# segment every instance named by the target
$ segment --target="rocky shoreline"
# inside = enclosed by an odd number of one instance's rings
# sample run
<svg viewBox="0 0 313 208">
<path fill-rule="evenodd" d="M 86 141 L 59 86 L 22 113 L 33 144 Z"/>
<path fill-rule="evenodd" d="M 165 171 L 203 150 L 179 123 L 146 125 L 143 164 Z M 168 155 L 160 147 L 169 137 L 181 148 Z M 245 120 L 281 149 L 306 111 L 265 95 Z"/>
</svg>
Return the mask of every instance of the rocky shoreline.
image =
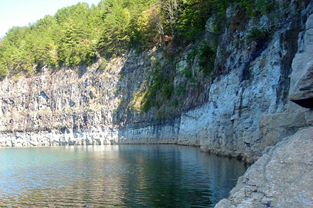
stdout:
<svg viewBox="0 0 313 208">
<path fill-rule="evenodd" d="M 223 60 L 215 61 L 228 71 L 201 86 L 201 90 L 191 89 L 184 100 L 177 100 L 185 105 L 180 114 L 157 119 L 157 109 L 152 109 L 145 113 L 140 112 L 138 105 L 141 101 L 139 95 L 151 78 L 151 69 L 155 66 L 152 60 L 159 59 L 161 65 L 166 65 L 161 53 L 153 51 L 148 53 L 137 54 L 133 51 L 111 60 L 103 71 L 98 70 L 102 59 L 88 67 L 64 68 L 57 71 L 45 70 L 31 77 L 7 78 L 0 82 L 0 147 L 54 146 L 63 145 L 101 145 L 124 144 L 173 144 L 197 146 L 203 151 L 225 156 L 242 158 L 247 163 L 255 162 L 239 180 L 237 186 L 232 190 L 229 198 L 221 201 L 216 207 L 254 207 L 258 208 L 273 207 L 313 207 L 313 176 L 312 150 L 313 146 L 313 23 L 313 3 L 304 1 L 292 1 L 285 11 L 285 18 L 277 29 L 260 49 L 257 44 L 239 48 L 237 39 L 232 37 L 244 38 L 255 25 L 253 19 L 246 24 L 246 30 L 240 33 L 228 30 L 221 34 L 218 52 L 228 56 Z M 179 58 L 175 67 L 174 90 L 188 82 L 183 76 L 184 70 L 188 67 L 187 58 L 190 51 L 186 50 Z M 227 18 L 230 23 L 238 14 L 230 7 L 227 12 Z M 269 26 L 269 18 L 264 15 L 258 23 L 261 28 Z M 212 31 L 208 20 L 205 38 L 210 41 Z M 168 110 L 174 111 L 176 107 L 172 107 Z"/>
<path fill-rule="evenodd" d="M 290 137 L 286 137 L 280 142 L 274 146 L 267 147 L 263 153 L 262 157 L 255 162 L 238 181 L 236 186 L 230 193 L 230 197 L 219 202 L 214 208 L 257 207 L 257 208 L 274 207 L 280 207 L 284 208 L 295 207 L 313 207 L 313 191 L 312 187 L 313 181 L 313 121 L 313 64 L 312 60 L 313 44 L 313 14 L 307 20 L 303 43 L 304 48 L 297 53 L 293 61 L 293 70 L 291 78 L 291 86 L 289 94 L 289 99 L 298 104 L 310 109 L 307 112 L 305 117 L 308 126 L 303 128 Z M 275 122 L 281 122 L 276 117 Z M 283 119 L 289 119 L 287 115 Z"/>
<path fill-rule="evenodd" d="M 297 78 L 293 78 L 301 66 L 302 60 L 291 69 L 291 64 L 297 51 L 302 51 L 307 47 L 303 40 L 310 37 L 304 35 L 305 21 L 312 12 L 311 6 L 292 2 L 286 10 L 286 18 L 277 30 L 260 50 L 256 45 L 247 44 L 238 49 L 238 40 L 243 39 L 255 25 L 253 18 L 247 23 L 240 39 L 228 39 L 234 37 L 233 31 L 226 31 L 220 35 L 218 51 L 222 52 L 226 46 L 228 56 L 225 61 L 216 63 L 226 68 L 228 72 L 202 85 L 201 91 L 191 88 L 184 101 L 174 97 L 171 105 L 164 111 L 161 119 L 157 119 L 159 111 L 153 108 L 146 113 L 140 112 L 138 95 L 147 85 L 151 77 L 151 69 L 155 66 L 154 59 L 158 59 L 160 65 L 166 67 L 167 60 L 162 59 L 163 54 L 156 51 L 144 52 L 138 55 L 133 51 L 111 60 L 103 70 L 99 70 L 101 59 L 90 67 L 64 68 L 57 71 L 45 70 L 31 77 L 7 78 L 0 83 L 0 147 L 7 147 L 61 144 L 97 144 L 120 143 L 173 143 L 200 146 L 201 150 L 227 156 L 243 158 L 247 162 L 254 162 L 261 156 L 266 147 L 274 145 L 306 126 L 310 125 L 310 110 L 301 107 L 288 100 L 289 90 Z M 175 67 L 174 91 L 179 91 L 180 87 L 188 82 L 182 73 L 188 67 L 187 58 L 190 51 L 186 50 L 179 58 Z M 182 102 L 183 109 L 179 115 L 166 116 L 166 111 L 175 111 L 175 102 Z M 227 12 L 229 22 L 233 21 L 238 12 L 230 7 Z M 208 19 L 205 39 L 210 42 L 212 30 Z M 259 23 L 261 28 L 269 26 L 269 19 L 263 17 Z M 295 102 L 300 99 L 295 90 L 289 97 Z M 198 70 L 195 64 L 194 73 Z"/>
</svg>

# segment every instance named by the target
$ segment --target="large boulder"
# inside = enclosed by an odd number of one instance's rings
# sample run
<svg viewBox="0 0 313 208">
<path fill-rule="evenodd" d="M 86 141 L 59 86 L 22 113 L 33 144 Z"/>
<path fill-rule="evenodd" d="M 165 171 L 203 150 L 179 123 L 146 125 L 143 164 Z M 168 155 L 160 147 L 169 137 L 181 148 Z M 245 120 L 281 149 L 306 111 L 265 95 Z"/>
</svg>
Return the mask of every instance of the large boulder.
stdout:
<svg viewBox="0 0 313 208">
<path fill-rule="evenodd" d="M 276 144 L 283 140 L 286 137 L 290 136 L 294 134 L 301 128 L 307 125 L 306 119 L 304 114 L 308 112 L 300 112 L 297 111 L 293 112 L 262 115 L 259 122 L 259 126 L 262 139 L 261 140 L 261 148 L 264 149 L 268 146 L 271 146 Z"/>
<path fill-rule="evenodd" d="M 277 207 L 281 208 L 300 207 L 313 207 L 313 188 L 312 190 L 313 179 L 313 126 L 299 131 L 289 139 L 286 139 L 274 147 L 268 148 L 264 155 L 253 165 L 246 172 L 238 181 L 237 185 L 230 193 L 230 197 L 219 202 L 214 208 L 225 208 L 246 207 L 256 208 Z"/>
<path fill-rule="evenodd" d="M 308 19 L 306 25 L 306 29 L 303 40 L 303 46 L 296 55 L 293 61 L 292 66 L 293 71 L 291 77 L 291 85 L 289 95 L 289 99 L 294 102 L 303 107 L 308 108 L 313 108 L 313 61 L 312 57 L 313 51 L 313 14 Z"/>
</svg>

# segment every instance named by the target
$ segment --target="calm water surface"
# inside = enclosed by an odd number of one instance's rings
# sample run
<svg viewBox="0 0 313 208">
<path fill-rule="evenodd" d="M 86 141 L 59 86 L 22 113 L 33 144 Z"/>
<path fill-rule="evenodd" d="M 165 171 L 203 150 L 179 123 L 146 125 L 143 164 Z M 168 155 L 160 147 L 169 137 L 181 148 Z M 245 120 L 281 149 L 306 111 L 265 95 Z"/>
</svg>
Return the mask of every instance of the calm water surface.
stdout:
<svg viewBox="0 0 313 208">
<path fill-rule="evenodd" d="M 200 152 L 199 148 L 170 145 L 122 145 L 118 146 L 81 146 L 59 147 L 25 148 L 0 149 L 0 206 L 34 206 L 38 207 L 57 206 L 113 207 L 117 206 L 124 207 L 213 207 L 221 199 L 228 196 L 229 191 L 236 185 L 237 178 L 242 175 L 246 169 L 244 164 L 234 159 L 219 157 Z"/>
</svg>

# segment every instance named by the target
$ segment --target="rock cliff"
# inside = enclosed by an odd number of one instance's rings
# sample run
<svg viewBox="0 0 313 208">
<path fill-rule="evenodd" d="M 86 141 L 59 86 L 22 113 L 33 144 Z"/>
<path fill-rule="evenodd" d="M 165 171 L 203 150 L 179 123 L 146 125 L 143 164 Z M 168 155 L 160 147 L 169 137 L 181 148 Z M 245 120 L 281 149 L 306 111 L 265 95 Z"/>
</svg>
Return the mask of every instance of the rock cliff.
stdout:
<svg viewBox="0 0 313 208">
<path fill-rule="evenodd" d="M 288 95 L 291 100 L 305 107 L 311 107 L 311 85 L 305 86 L 301 83 L 313 79 L 310 73 L 305 78 L 301 75 L 312 68 L 302 66 L 302 58 L 295 58 L 294 67 L 303 70 L 298 72 L 290 69 L 297 50 L 306 52 L 309 57 L 311 48 L 302 40 L 310 38 L 311 31 L 304 33 L 306 19 L 312 12 L 312 1 L 276 1 L 280 11 L 274 11 L 259 18 L 252 18 L 239 21 L 241 11 L 231 7 L 227 9 L 226 29 L 217 34 L 212 25 L 212 19 L 208 20 L 203 40 L 185 49 L 182 54 L 176 54 L 172 59 L 164 58 L 167 53 L 154 49 L 138 54 L 132 51 L 111 59 L 106 64 L 100 57 L 97 62 L 88 67 L 64 68 L 54 71 L 44 68 L 41 72 L 31 77 L 17 76 L 0 81 L 0 147 L 63 145 L 134 143 L 169 143 L 200 146 L 202 150 L 223 155 L 241 158 L 248 162 L 253 162 L 262 155 L 262 151 L 268 146 L 275 145 L 301 128 L 312 124 L 311 111 L 306 108 L 302 108 L 288 100 Z M 154 70 L 165 67 L 164 73 L 172 74 L 174 96 L 164 105 L 158 102 L 159 109 L 153 107 L 145 113 L 142 109 L 143 94 L 148 94 L 155 75 Z M 200 50 L 202 43 L 210 45 L 217 44 L 217 52 L 214 75 L 210 78 L 202 77 L 198 64 L 199 56 L 194 57 L 190 80 L 184 75 L 190 64 L 189 56 L 192 50 Z M 248 40 L 251 30 L 257 27 L 264 31 L 269 31 L 267 35 Z M 184 96 L 178 96 L 180 91 L 184 91 Z M 299 87 L 292 88 L 289 95 L 290 85 Z M 291 72 L 295 74 L 290 81 Z"/>
<path fill-rule="evenodd" d="M 313 206 L 312 194 L 313 170 L 312 152 L 313 144 L 313 128 L 311 127 L 299 131 L 290 138 L 286 139 L 275 146 L 267 149 L 261 158 L 249 168 L 247 172 L 238 180 L 237 185 L 230 193 L 230 197 L 219 202 L 215 207 L 220 208 L 250 207 L 252 208 L 279 207 L 283 208 L 298 207 L 308 208 Z"/>
<path fill-rule="evenodd" d="M 313 127 L 304 127 L 292 136 L 284 138 L 275 146 L 266 148 L 262 157 L 253 164 L 242 177 L 240 177 L 235 188 L 230 193 L 230 197 L 221 201 L 215 206 L 216 208 L 247 207 L 308 207 L 313 207 L 313 193 L 311 184 L 313 183 L 313 151 Z M 312 43 L 313 14 L 307 20 L 304 36 L 300 35 L 299 41 L 303 43 L 303 48 L 300 48 L 293 61 L 289 97 L 292 101 L 306 108 L 310 108 L 305 117 L 308 125 L 312 125 L 313 118 L 312 113 L 313 106 L 311 102 L 312 96 L 312 75 L 313 71 L 312 52 L 313 41 Z M 289 128 L 293 127 L 291 122 L 296 118 L 284 115 L 284 120 L 290 120 L 285 122 L 279 119 L 280 115 L 273 120 L 276 122 L 288 124 Z M 271 123 L 275 122 L 270 122 L 273 117 L 265 121 Z M 283 132 L 278 132 L 279 134 L 270 136 L 279 136 Z M 279 126 L 273 125 L 277 128 Z"/>
<path fill-rule="evenodd" d="M 257 161 L 239 180 L 237 185 L 231 192 L 230 198 L 222 201 L 215 207 L 312 207 L 312 164 L 313 106 L 313 64 L 312 60 L 313 44 L 313 2 L 308 0 L 294 1 L 277 0 L 278 9 L 258 19 L 252 18 L 240 21 L 241 11 L 231 7 L 226 12 L 226 28 L 218 34 L 212 26 L 212 18 L 207 21 L 206 32 L 199 43 L 189 46 L 180 54 L 176 54 L 171 58 L 164 58 L 166 52 L 153 49 L 139 54 L 132 50 L 119 57 L 113 58 L 107 63 L 101 58 L 89 67 L 64 68 L 54 71 L 44 68 L 32 77 L 18 76 L 3 79 L 0 84 L 0 147 L 43 146 L 97 144 L 166 143 L 199 146 L 201 150 L 221 155 L 241 158 L 247 162 Z M 145 111 L 143 109 L 143 96 L 152 93 L 149 88 L 155 79 L 155 71 L 161 68 L 173 78 L 173 86 L 169 85 L 174 92 L 168 91 L 165 96 L 173 94 L 171 98 L 155 105 Z M 198 50 L 203 43 L 210 45 L 218 44 L 213 77 L 204 77 L 198 65 L 199 54 L 195 56 L 191 66 L 189 58 L 193 50 Z M 261 35 L 248 38 L 256 27 Z M 186 72 L 191 67 L 190 75 L 186 76 Z"/>
</svg>

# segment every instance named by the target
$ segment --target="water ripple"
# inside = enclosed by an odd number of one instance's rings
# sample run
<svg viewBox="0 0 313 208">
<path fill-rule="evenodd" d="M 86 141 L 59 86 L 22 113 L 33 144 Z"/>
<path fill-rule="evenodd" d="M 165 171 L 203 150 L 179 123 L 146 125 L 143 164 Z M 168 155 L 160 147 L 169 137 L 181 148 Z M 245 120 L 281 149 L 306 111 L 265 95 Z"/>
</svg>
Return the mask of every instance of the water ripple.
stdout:
<svg viewBox="0 0 313 208">
<path fill-rule="evenodd" d="M 87 146 L 65 147 L 29 148 L 13 149 L 0 149 L 0 206 L 14 206 L 23 207 L 27 206 L 42 207 L 132 207 L 212 207 L 222 198 L 227 197 L 230 190 L 236 183 L 236 178 L 244 173 L 245 169 L 244 165 L 236 160 L 218 157 L 202 153 L 197 148 L 168 145 L 124 145 L 120 146 Z"/>
</svg>

